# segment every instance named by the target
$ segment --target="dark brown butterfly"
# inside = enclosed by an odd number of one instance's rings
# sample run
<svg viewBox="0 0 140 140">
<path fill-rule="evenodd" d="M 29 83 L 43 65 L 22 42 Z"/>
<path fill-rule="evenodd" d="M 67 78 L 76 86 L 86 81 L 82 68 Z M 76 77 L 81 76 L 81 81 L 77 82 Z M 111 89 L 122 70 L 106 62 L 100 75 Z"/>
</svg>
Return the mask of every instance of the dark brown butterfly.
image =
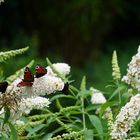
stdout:
<svg viewBox="0 0 140 140">
<path fill-rule="evenodd" d="M 28 67 L 26 67 L 24 73 L 24 79 L 22 79 L 22 81 L 17 85 L 18 87 L 25 86 L 32 86 L 32 85 L 34 81 L 34 75 L 33 75 Z"/>
<path fill-rule="evenodd" d="M 8 86 L 8 82 L 4 81 L 6 82 L 0 82 L 0 92 L 5 93 L 6 90 Z"/>
<path fill-rule="evenodd" d="M 41 65 L 37 64 L 35 68 L 35 72 L 36 78 L 38 78 L 44 76 L 47 72 L 47 70 L 43 67 Z"/>
<path fill-rule="evenodd" d="M 70 94 L 69 93 L 69 83 L 67 81 L 67 84 L 66 82 L 62 91 L 62 93 L 64 93 L 66 95 Z"/>
</svg>

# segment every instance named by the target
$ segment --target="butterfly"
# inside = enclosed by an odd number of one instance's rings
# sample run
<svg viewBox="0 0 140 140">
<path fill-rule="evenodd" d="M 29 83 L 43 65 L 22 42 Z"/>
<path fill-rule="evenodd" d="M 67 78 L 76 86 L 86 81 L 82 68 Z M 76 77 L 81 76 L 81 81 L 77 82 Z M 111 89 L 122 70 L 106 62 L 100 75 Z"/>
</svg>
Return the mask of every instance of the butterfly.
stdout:
<svg viewBox="0 0 140 140">
<path fill-rule="evenodd" d="M 5 93 L 6 90 L 8 86 L 8 82 L 4 81 L 6 82 L 0 82 L 0 92 Z"/>
<path fill-rule="evenodd" d="M 32 86 L 32 85 L 34 81 L 34 75 L 33 75 L 28 67 L 26 67 L 24 73 L 24 79 L 22 79 L 22 81 L 17 85 L 18 87 L 25 86 Z"/>
<path fill-rule="evenodd" d="M 66 95 L 70 94 L 69 93 L 69 83 L 67 81 L 67 84 L 66 82 L 62 91 L 62 93 L 64 93 Z"/>
<path fill-rule="evenodd" d="M 47 70 L 43 67 L 41 65 L 37 64 L 35 68 L 35 72 L 36 78 L 38 78 L 44 76 L 47 72 Z"/>
</svg>

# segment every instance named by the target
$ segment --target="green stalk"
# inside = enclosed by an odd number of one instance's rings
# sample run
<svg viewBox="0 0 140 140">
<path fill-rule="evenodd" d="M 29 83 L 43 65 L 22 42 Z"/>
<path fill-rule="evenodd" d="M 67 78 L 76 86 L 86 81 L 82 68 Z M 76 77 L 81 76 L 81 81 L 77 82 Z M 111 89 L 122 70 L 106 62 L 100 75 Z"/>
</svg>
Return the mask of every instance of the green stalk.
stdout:
<svg viewBox="0 0 140 140">
<path fill-rule="evenodd" d="M 121 92 L 119 91 L 118 95 L 119 101 L 119 105 L 121 105 Z M 117 82 L 117 89 L 119 86 L 119 81 L 117 79 L 116 84 Z"/>
<path fill-rule="evenodd" d="M 85 119 L 85 115 L 84 104 L 84 100 L 82 95 L 81 97 L 82 108 L 82 112 L 83 124 L 83 129 L 86 130 L 86 124 Z"/>
</svg>

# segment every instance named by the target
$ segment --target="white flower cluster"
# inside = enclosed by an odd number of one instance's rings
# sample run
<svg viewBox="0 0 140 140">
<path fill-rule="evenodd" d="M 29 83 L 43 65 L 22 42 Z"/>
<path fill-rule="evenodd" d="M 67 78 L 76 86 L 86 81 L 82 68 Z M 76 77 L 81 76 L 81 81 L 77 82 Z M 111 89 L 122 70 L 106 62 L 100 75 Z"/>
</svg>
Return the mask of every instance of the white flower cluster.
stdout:
<svg viewBox="0 0 140 140">
<path fill-rule="evenodd" d="M 22 76 L 18 78 L 11 84 L 14 88 L 14 90 L 18 91 L 18 95 L 19 94 L 25 98 L 31 97 L 34 96 L 43 96 L 47 94 L 55 93 L 57 91 L 62 91 L 64 87 L 64 83 L 61 78 L 57 77 L 57 75 L 53 73 L 52 69 L 49 66 L 45 69 L 47 69 L 47 74 L 46 74 L 43 76 L 39 78 L 35 78 L 33 83 L 32 87 L 17 87 L 17 85 L 23 78 L 23 76 Z M 53 67 L 61 74 L 65 76 L 69 74 L 70 72 L 70 66 L 68 64 L 64 63 L 55 63 L 57 64 L 53 64 Z"/>
<path fill-rule="evenodd" d="M 128 64 L 127 75 L 122 78 L 122 81 L 126 82 L 126 83 L 131 85 L 133 87 L 139 90 L 140 90 L 140 46 L 139 46 L 137 54 L 133 56 L 131 62 Z"/>
<path fill-rule="evenodd" d="M 19 106 L 18 110 L 22 112 L 24 114 L 29 114 L 32 109 L 41 109 L 45 107 L 49 107 L 50 102 L 49 99 L 42 97 L 41 97 L 37 96 L 39 97 L 34 97 L 30 98 L 22 99 L 19 105 Z"/>
<path fill-rule="evenodd" d="M 30 110 L 37 109 L 43 109 L 45 107 L 49 107 L 50 102 L 49 99 L 42 97 L 37 96 L 37 97 L 28 98 L 24 99 L 24 97 L 19 103 L 16 110 L 12 110 L 11 113 L 10 119 L 14 122 L 16 123 L 17 119 L 23 114 L 28 114 L 32 111 Z"/>
<path fill-rule="evenodd" d="M 44 95 L 54 93 L 57 91 L 62 91 L 64 87 L 64 81 L 56 75 L 53 72 L 50 67 L 47 67 L 48 71 L 44 76 L 38 78 L 34 78 L 34 81 L 32 86 L 23 86 L 19 87 L 16 85 L 22 81 L 23 77 L 23 75 L 18 78 L 12 83 L 8 86 L 5 94 L 8 100 L 9 97 L 9 103 L 10 101 L 12 105 L 14 101 L 15 103 L 11 108 L 11 114 L 10 119 L 14 122 L 23 114 L 29 114 L 32 109 L 41 109 L 45 107 L 49 107 L 50 102 L 49 101 L 47 98 L 39 97 Z M 70 67 L 68 64 L 62 63 L 53 64 L 54 67 L 59 73 L 64 75 L 65 76 L 70 73 Z M 15 97 L 17 98 L 14 98 Z M 14 100 L 15 99 L 17 100 Z"/>
<path fill-rule="evenodd" d="M 4 3 L 4 0 L 0 0 L 0 5 L 3 1 Z"/>
<path fill-rule="evenodd" d="M 20 81 L 21 83 L 21 78 L 17 78 L 13 83 L 10 83 L 12 84 L 8 86 L 6 90 L 6 94 L 9 95 L 7 94 L 18 97 L 19 99 L 32 97 L 33 96 L 31 87 L 17 87 L 17 85 Z"/>
<path fill-rule="evenodd" d="M 69 74 L 70 72 L 70 66 L 68 64 L 64 63 L 56 63 L 52 65 L 56 71 L 58 71 L 60 74 L 65 76 Z M 52 75 L 56 76 L 56 75 L 52 70 L 49 65 L 47 68 L 46 66 L 47 72 L 48 75 Z"/>
<path fill-rule="evenodd" d="M 130 102 L 129 102 L 123 107 L 122 108 L 119 114 L 118 114 L 114 123 L 112 126 L 112 129 L 111 136 L 113 140 L 123 140 L 127 137 L 127 133 L 130 129 L 131 131 L 131 127 L 134 122 L 137 118 L 138 114 L 139 116 L 140 110 L 140 94 L 138 94 L 132 97 L 131 98 Z"/>
<path fill-rule="evenodd" d="M 91 103 L 94 104 L 102 104 L 106 103 L 106 99 L 102 92 L 98 90 L 91 87 L 90 89 L 93 93 L 92 92 Z M 102 117 L 104 119 L 110 119 L 110 115 L 112 112 L 110 107 L 107 107 L 104 111 L 104 113 Z M 100 108 L 99 107 L 96 111 L 96 115 L 97 114 L 100 112 Z"/>
<path fill-rule="evenodd" d="M 102 92 L 96 89 L 92 88 L 89 89 L 93 92 L 91 99 L 92 104 L 103 104 L 107 101 L 106 100 Z"/>
<path fill-rule="evenodd" d="M 61 80 L 62 79 L 55 76 L 47 75 L 47 74 L 39 78 L 35 78 L 35 80 L 32 86 L 32 91 L 34 95 L 42 95 L 54 93 L 54 92 L 63 90 L 64 86 L 64 82 Z"/>
</svg>

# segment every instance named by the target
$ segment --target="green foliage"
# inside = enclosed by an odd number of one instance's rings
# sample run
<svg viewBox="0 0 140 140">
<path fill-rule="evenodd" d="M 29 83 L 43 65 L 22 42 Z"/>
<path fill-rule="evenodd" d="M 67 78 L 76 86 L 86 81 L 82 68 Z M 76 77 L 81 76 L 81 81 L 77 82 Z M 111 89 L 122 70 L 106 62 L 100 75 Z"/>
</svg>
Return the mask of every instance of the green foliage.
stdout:
<svg viewBox="0 0 140 140">
<path fill-rule="evenodd" d="M 120 79 L 113 78 L 111 83 L 107 86 L 110 90 L 105 94 L 107 101 L 103 104 L 92 104 L 90 100 L 91 100 L 91 95 L 96 93 L 92 93 L 88 88 L 87 83 L 86 76 L 83 76 L 81 83 L 79 88 L 73 86 L 69 79 L 60 74 L 54 69 L 52 64 L 47 57 L 47 63 L 57 75 L 59 77 L 66 82 L 70 83 L 69 88 L 69 95 L 64 95 L 63 92 L 57 92 L 51 95 L 47 95 L 51 102 L 49 109 L 47 108 L 38 111 L 34 110 L 31 114 L 25 116 L 21 116 L 25 124 L 20 126 L 12 124 L 9 119 L 10 111 L 5 109 L 5 118 L 3 119 L 0 118 L 0 125 L 4 125 L 7 124 L 11 131 L 6 131 L 3 128 L 0 136 L 2 139 L 7 138 L 13 140 L 21 139 L 22 140 L 31 139 L 35 140 L 38 139 L 47 140 L 45 139 L 56 140 L 94 140 L 92 139 L 99 140 L 105 140 L 110 139 L 110 133 L 114 119 L 117 115 L 124 104 L 126 104 L 131 96 L 127 95 L 128 87 L 122 83 Z M 24 67 L 13 75 L 5 79 L 10 83 L 18 77 L 22 75 L 25 67 Z M 135 124 L 138 128 L 134 129 L 128 134 L 128 139 L 132 139 L 132 136 L 140 138 L 137 134 L 139 126 L 138 127 L 139 121 Z M 116 68 L 117 62 L 115 56 L 115 60 L 112 65 Z M 31 67 L 34 63 L 33 59 L 27 66 Z M 11 54 L 9 54 L 10 56 L 6 58 L 11 58 Z M 107 108 L 109 110 L 107 113 Z"/>
<path fill-rule="evenodd" d="M 93 115 L 89 115 L 89 118 L 92 124 L 96 129 L 99 135 L 101 140 L 103 140 L 103 128 L 102 124 L 100 120 L 97 116 Z"/>
<path fill-rule="evenodd" d="M 5 107 L 5 109 L 4 107 L 5 113 L 3 125 L 8 122 L 8 121 L 10 117 L 10 112 L 9 108 Z"/>
<path fill-rule="evenodd" d="M 18 140 L 18 135 L 14 125 L 10 122 L 8 122 L 10 129 L 11 129 L 10 140 Z"/>
<path fill-rule="evenodd" d="M 0 123 L 1 126 L 2 124 L 2 129 L 3 129 L 5 124 L 7 124 L 10 129 L 10 133 L 8 134 L 7 132 L 7 134 L 3 132 L 0 133 L 1 135 L 1 137 L 0 138 L 5 140 L 6 139 L 14 140 L 18 140 L 18 136 L 17 131 L 15 128 L 16 127 L 12 124 L 13 123 L 9 121 L 10 116 L 10 112 L 9 108 L 5 106 L 4 109 L 5 110 L 4 117 Z M 16 57 L 15 56 L 23 53 L 29 49 L 29 47 L 26 47 L 21 49 L 15 50 L 13 50 L 5 52 L 0 52 L 0 62 L 4 62 L 12 57 Z M 16 74 L 11 76 L 8 78 L 7 79 L 7 80 L 9 83 L 16 79 L 17 77 L 21 75 L 21 72 L 22 74 L 24 70 L 22 69 L 17 72 L 16 73 Z M 32 64 L 33 66 L 34 61 L 32 61 L 28 64 L 29 68 Z M 2 69 L 0 69 L 0 70 L 2 74 L 0 75 L 0 79 L 4 79 L 2 78 L 3 74 Z"/>
<path fill-rule="evenodd" d="M 13 50 L 5 52 L 0 52 L 0 62 L 4 62 L 8 59 L 10 59 L 10 58 L 23 53 L 29 49 L 29 47 L 26 47 L 21 49 L 15 50 Z"/>
<path fill-rule="evenodd" d="M 80 90 L 86 90 L 86 77 L 84 76 L 81 82 Z"/>
</svg>

